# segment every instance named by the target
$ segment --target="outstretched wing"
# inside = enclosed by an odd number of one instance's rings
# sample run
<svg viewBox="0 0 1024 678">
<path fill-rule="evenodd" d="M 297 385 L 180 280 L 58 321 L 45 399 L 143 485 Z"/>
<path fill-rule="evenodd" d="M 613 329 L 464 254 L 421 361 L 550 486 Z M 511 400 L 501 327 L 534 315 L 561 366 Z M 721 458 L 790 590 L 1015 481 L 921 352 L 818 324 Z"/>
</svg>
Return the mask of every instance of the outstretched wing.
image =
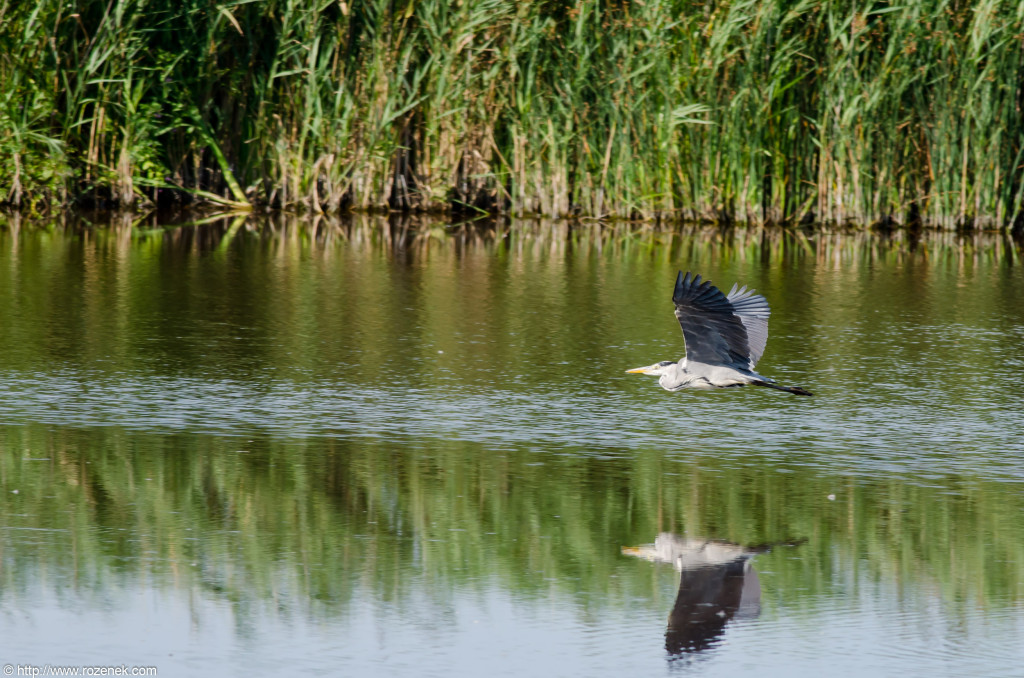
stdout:
<svg viewBox="0 0 1024 678">
<path fill-rule="evenodd" d="M 673 298 L 675 313 L 683 332 L 688 360 L 713 365 L 724 365 L 752 369 L 762 355 L 767 341 L 767 326 L 770 310 L 766 299 L 745 287 L 739 289 L 734 285 L 728 296 L 708 281 L 702 281 L 700 275 L 678 273 Z"/>
</svg>

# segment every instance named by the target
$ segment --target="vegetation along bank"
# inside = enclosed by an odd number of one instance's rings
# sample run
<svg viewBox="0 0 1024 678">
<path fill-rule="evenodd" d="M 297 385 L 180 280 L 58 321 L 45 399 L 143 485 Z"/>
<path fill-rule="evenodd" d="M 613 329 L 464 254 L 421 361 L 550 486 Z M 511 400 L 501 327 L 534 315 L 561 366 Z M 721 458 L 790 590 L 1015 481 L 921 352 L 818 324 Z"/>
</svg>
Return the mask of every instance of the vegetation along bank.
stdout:
<svg viewBox="0 0 1024 678">
<path fill-rule="evenodd" d="M 16 207 L 169 205 L 198 200 L 312 211 L 370 209 L 478 211 L 584 217 L 931 224 L 942 226 L 1024 227 L 1024 6 L 1017 2 L 925 0 L 916 2 L 751 0 L 713 1 L 299 0 L 41 0 L 32 3 L 0 0 L 0 201 Z"/>
</svg>

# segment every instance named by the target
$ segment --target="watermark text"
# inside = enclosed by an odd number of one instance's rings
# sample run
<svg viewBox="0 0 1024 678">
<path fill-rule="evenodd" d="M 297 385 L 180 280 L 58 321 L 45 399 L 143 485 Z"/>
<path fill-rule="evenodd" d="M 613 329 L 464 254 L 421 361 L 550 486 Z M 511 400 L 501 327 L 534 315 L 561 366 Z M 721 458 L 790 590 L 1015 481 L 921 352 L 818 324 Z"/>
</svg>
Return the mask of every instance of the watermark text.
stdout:
<svg viewBox="0 0 1024 678">
<path fill-rule="evenodd" d="M 17 664 L 4 664 L 3 669 L 3 677 L 15 676 L 20 677 L 27 676 L 31 677 L 52 676 L 148 676 L 153 677 L 158 675 L 157 667 L 149 666 L 108 665 L 82 665 L 76 666 Z"/>
</svg>

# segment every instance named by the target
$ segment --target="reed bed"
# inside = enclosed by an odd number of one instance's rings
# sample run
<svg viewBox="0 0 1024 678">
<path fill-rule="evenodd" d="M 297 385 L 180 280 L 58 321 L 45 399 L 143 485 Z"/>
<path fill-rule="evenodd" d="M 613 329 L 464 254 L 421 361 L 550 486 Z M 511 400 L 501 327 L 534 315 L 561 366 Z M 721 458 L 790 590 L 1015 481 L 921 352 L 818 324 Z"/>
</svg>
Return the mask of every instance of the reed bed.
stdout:
<svg viewBox="0 0 1024 678">
<path fill-rule="evenodd" d="M 25 209 L 70 204 L 129 206 L 206 200 L 234 205 L 328 212 L 366 210 L 501 212 L 522 215 L 676 220 L 914 224 L 1024 228 L 1024 120 L 1024 5 L 993 0 L 928 0 L 900 5 L 876 1 L 739 0 L 718 3 L 672 0 L 517 3 L 505 0 L 288 0 L 211 2 L 202 0 L 41 0 L 35 3 L 0 2 L 0 201 Z"/>
</svg>

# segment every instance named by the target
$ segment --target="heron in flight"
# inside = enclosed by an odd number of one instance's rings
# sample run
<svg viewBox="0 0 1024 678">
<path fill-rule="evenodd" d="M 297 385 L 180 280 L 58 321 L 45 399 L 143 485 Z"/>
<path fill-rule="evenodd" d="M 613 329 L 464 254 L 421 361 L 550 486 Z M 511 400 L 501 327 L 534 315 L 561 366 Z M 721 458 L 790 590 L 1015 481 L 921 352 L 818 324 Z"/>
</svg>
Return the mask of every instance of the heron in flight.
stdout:
<svg viewBox="0 0 1024 678">
<path fill-rule="evenodd" d="M 710 282 L 680 271 L 676 281 L 673 297 L 675 312 L 684 336 L 686 355 L 677 362 L 662 361 L 646 367 L 631 369 L 626 372 L 659 375 L 659 385 L 670 392 L 686 388 L 709 389 L 753 385 L 776 389 L 799 395 L 812 395 L 807 389 L 779 385 L 754 371 L 754 367 L 763 354 L 768 334 L 769 305 L 765 297 L 735 284 L 727 296 Z"/>
</svg>

